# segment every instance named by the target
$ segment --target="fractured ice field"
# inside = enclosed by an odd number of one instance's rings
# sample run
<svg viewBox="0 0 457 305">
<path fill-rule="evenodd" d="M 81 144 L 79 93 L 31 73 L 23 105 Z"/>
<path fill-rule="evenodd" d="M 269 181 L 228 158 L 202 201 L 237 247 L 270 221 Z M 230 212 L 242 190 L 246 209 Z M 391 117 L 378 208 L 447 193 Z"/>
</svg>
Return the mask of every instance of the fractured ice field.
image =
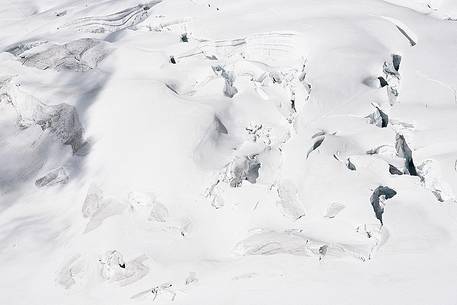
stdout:
<svg viewBox="0 0 457 305">
<path fill-rule="evenodd" d="M 117 304 L 338 305 L 456 305 L 457 296 L 457 3 L 452 0 L 235 0 L 146 0 L 0 0 L 0 278 L 0 304 L 99 305 Z"/>
</svg>

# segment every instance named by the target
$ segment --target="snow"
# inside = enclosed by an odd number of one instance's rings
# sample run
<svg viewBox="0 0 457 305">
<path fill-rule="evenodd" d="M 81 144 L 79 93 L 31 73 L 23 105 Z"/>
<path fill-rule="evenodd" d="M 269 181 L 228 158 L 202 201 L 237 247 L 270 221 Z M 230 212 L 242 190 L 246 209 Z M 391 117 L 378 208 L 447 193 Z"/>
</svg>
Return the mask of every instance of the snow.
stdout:
<svg viewBox="0 0 457 305">
<path fill-rule="evenodd" d="M 348 0 L 234 1 L 170 0 L 143 2 L 136 0 L 2 0 L 0 12 L 0 255 L 0 304 L 279 304 L 356 304 L 451 305 L 456 303 L 457 269 L 457 68 L 457 5 L 452 0 Z"/>
</svg>

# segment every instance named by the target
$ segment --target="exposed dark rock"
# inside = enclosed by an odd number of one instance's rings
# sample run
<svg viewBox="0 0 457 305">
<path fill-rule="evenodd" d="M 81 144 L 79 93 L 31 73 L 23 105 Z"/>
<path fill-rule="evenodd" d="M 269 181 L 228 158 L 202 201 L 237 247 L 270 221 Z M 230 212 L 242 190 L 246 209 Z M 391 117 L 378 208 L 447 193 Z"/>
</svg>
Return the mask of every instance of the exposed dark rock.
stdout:
<svg viewBox="0 0 457 305">
<path fill-rule="evenodd" d="M 383 128 L 387 127 L 389 120 L 388 115 L 382 111 L 379 107 L 375 106 L 375 112 L 366 117 L 369 121 L 369 123 L 377 126 Z"/>
<path fill-rule="evenodd" d="M 400 32 L 401 33 L 407 38 L 411 46 L 415 46 L 416 44 L 416 43 L 407 33 L 404 29 L 397 25 L 396 26 L 396 27 Z"/>
<path fill-rule="evenodd" d="M 386 75 L 398 75 L 400 67 L 402 57 L 401 56 L 396 54 L 392 54 L 389 59 L 384 62 L 383 70 Z M 389 80 L 386 81 L 389 83 Z"/>
<path fill-rule="evenodd" d="M 383 215 L 384 209 L 384 201 L 394 197 L 397 193 L 396 191 L 386 186 L 378 186 L 374 191 L 370 198 L 370 201 L 374 211 L 377 219 L 383 224 L 382 213 Z"/>
<path fill-rule="evenodd" d="M 168 84 L 167 82 L 166 87 L 176 94 L 179 95 L 179 93 L 177 89 L 175 84 L 170 84 L 172 83 Z"/>
<path fill-rule="evenodd" d="M 382 88 L 388 85 L 388 84 L 384 77 L 380 76 L 380 77 L 367 76 L 369 77 L 364 78 L 362 82 L 367 86 L 371 88 L 376 89 Z"/>
<path fill-rule="evenodd" d="M 327 254 L 328 249 L 328 245 L 324 245 L 320 247 L 318 251 L 321 256 L 321 258 Z"/>
<path fill-rule="evenodd" d="M 399 55 L 394 54 L 392 55 L 392 59 L 393 65 L 394 67 L 397 72 L 399 71 L 402 57 Z"/>
<path fill-rule="evenodd" d="M 356 169 L 356 166 L 352 163 L 350 159 L 348 157 L 347 162 L 347 168 L 353 171 L 357 170 Z"/>
<path fill-rule="evenodd" d="M 317 139 L 314 143 L 311 149 L 309 150 L 307 154 L 307 158 L 309 157 L 310 153 L 317 149 L 323 142 L 325 138 L 326 137 L 321 137 Z"/>
<path fill-rule="evenodd" d="M 389 165 L 389 173 L 393 175 L 403 175 L 403 172 L 398 169 L 398 168 L 390 164 Z"/>
<path fill-rule="evenodd" d="M 439 202 L 444 202 L 444 200 L 441 194 L 441 191 L 439 190 L 432 190 L 433 195 L 434 195 Z"/>
<path fill-rule="evenodd" d="M 188 42 L 188 37 L 187 33 L 185 33 L 181 34 L 181 38 L 180 36 L 182 42 Z"/>
<path fill-rule="evenodd" d="M 407 144 L 405 139 L 403 135 L 399 134 L 397 134 L 396 141 L 396 147 L 397 155 L 405 159 L 405 166 L 408 174 L 412 175 L 413 176 L 417 176 L 417 171 L 415 165 L 413 161 L 412 152 L 408 145 Z"/>
<path fill-rule="evenodd" d="M 325 137 L 322 138 L 317 140 L 313 145 L 312 150 L 314 150 L 318 148 L 323 142 L 325 138 Z"/>
<path fill-rule="evenodd" d="M 273 83 L 276 83 L 281 84 L 282 83 L 282 79 L 281 75 L 277 72 L 270 72 L 270 76 L 272 80 Z"/>
<path fill-rule="evenodd" d="M 381 127 L 383 128 L 387 127 L 389 120 L 388 115 L 381 110 L 382 109 L 377 108 L 378 111 L 380 115 L 381 119 Z"/>
<path fill-rule="evenodd" d="M 293 112 L 297 112 L 295 104 L 295 99 L 294 98 L 290 100 L 291 104 L 291 108 Z"/>
<path fill-rule="evenodd" d="M 65 10 L 63 11 L 61 11 L 56 13 L 56 17 L 60 17 L 66 15 L 67 13 L 67 11 Z"/>
<path fill-rule="evenodd" d="M 388 84 L 384 77 L 380 76 L 381 77 L 378 77 L 379 82 L 381 87 L 382 88 L 388 85 Z"/>
</svg>

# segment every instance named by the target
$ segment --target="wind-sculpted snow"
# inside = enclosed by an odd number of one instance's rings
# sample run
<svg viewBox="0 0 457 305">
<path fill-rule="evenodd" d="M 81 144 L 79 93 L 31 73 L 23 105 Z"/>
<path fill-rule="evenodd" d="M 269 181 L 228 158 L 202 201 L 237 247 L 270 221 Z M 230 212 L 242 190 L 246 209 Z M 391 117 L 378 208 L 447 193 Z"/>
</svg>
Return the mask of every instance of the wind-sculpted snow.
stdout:
<svg viewBox="0 0 457 305">
<path fill-rule="evenodd" d="M 36 40 L 38 41 L 32 40 L 30 41 L 21 42 L 19 43 L 14 45 L 7 48 L 6 52 L 13 54 L 14 56 L 18 56 L 31 49 L 39 46 L 48 43 L 48 41 Z"/>
<path fill-rule="evenodd" d="M 101 207 L 103 200 L 103 190 L 99 188 L 99 187 L 95 185 L 91 185 L 84 200 L 82 208 L 82 212 L 84 217 L 90 217 L 94 215 Z"/>
<path fill-rule="evenodd" d="M 45 1 L 5 0 L 0 9 L 0 189 L 0 304 L 17 305 L 42 304 L 171 304 L 356 305 L 361 304 L 454 305 L 457 267 L 457 200 L 457 76 L 455 34 L 456 7 L 452 1 L 376 0 L 315 1 L 307 0 L 224 1 L 180 0 L 152 1 L 124 0 Z"/>
<path fill-rule="evenodd" d="M 150 9 L 162 1 L 157 1 L 152 1 L 148 3 L 138 5 L 130 8 L 125 9 L 116 13 L 104 16 L 93 16 L 80 18 L 65 25 L 64 28 L 72 28 L 79 31 L 96 33 L 113 32 L 119 31 L 129 27 L 135 26 L 136 24 L 140 23 L 150 16 L 151 12 Z"/>
<path fill-rule="evenodd" d="M 103 199 L 100 205 L 91 216 L 87 224 L 84 232 L 87 233 L 98 228 L 107 218 L 120 214 L 125 210 L 126 206 L 121 202 L 114 198 L 108 198 Z"/>
<path fill-rule="evenodd" d="M 222 206 L 222 203 L 217 203 L 217 195 L 215 192 L 217 187 L 219 183 L 223 182 L 227 183 L 231 187 L 241 187 L 244 181 L 247 181 L 254 184 L 259 176 L 259 170 L 261 167 L 261 163 L 257 159 L 256 155 L 251 155 L 244 157 L 235 157 L 231 162 L 226 165 L 220 174 L 220 178 L 211 186 L 207 189 L 206 194 L 211 200 L 214 207 L 218 208 Z"/>
<path fill-rule="evenodd" d="M 90 255 L 76 255 L 63 265 L 56 278 L 56 282 L 61 285 L 66 289 L 70 289 L 76 285 L 80 286 L 84 282 L 86 282 L 92 278 L 96 277 L 102 281 L 106 281 L 119 286 L 127 286 L 141 279 L 149 272 L 149 268 L 142 263 L 149 258 L 144 256 L 140 256 L 130 261 L 125 262 L 122 254 L 116 250 L 109 250 L 104 253 L 99 255 L 98 259 Z"/>
<path fill-rule="evenodd" d="M 17 83 L 15 86 L 13 78 L 7 78 L 0 83 L 0 96 L 13 106 L 17 114 L 17 125 L 21 128 L 27 128 L 33 125 L 38 125 L 43 130 L 49 130 L 55 137 L 59 141 L 65 145 L 70 145 L 75 154 L 83 144 L 83 129 L 80 122 L 78 114 L 75 107 L 64 103 L 56 105 L 47 105 L 31 95 L 23 91 Z"/>
<path fill-rule="evenodd" d="M 305 208 L 303 203 L 300 199 L 297 189 L 291 181 L 282 181 L 277 188 L 278 198 L 279 196 L 278 205 L 284 215 L 290 217 L 295 220 L 305 216 Z"/>
<path fill-rule="evenodd" d="M 196 56 L 202 56 L 210 60 L 224 60 L 232 63 L 240 60 L 244 60 L 262 63 L 274 67 L 291 67 L 300 62 L 304 55 L 306 50 L 297 43 L 302 39 L 297 33 L 281 32 L 272 32 L 268 33 L 261 33 L 231 40 L 212 40 L 198 39 L 199 46 L 179 54 L 173 56 L 177 62 L 183 61 Z"/>
<path fill-rule="evenodd" d="M 168 218 L 168 209 L 161 203 L 155 198 L 153 194 L 146 194 L 135 192 L 133 192 L 128 195 L 128 199 L 130 204 L 131 209 L 136 212 L 141 212 L 141 210 L 145 210 L 145 214 L 149 214 L 148 220 L 152 220 L 160 222 L 166 222 Z"/>
<path fill-rule="evenodd" d="M 433 160 L 426 160 L 421 164 L 417 167 L 418 171 L 418 176 L 420 177 L 421 181 L 425 187 L 431 191 L 438 201 L 443 202 L 455 202 L 456 200 L 454 193 L 451 188 L 447 182 L 442 180 L 439 169 Z"/>
<path fill-rule="evenodd" d="M 335 218 L 338 214 L 338 213 L 342 211 L 345 207 L 343 204 L 336 203 L 332 203 L 328 208 L 326 213 L 325 216 L 326 217 L 331 218 Z"/>
<path fill-rule="evenodd" d="M 147 274 L 149 270 L 142 262 L 148 258 L 140 257 L 126 263 L 123 258 L 122 254 L 115 250 L 112 251 L 108 251 L 100 257 L 99 261 L 101 265 L 101 275 L 103 279 L 115 282 L 119 282 L 120 285 L 123 286 L 130 284 L 140 279 Z"/>
<path fill-rule="evenodd" d="M 450 0 L 435 1 L 423 0 L 384 0 L 384 1 L 399 5 L 418 11 L 418 12 L 435 18 L 453 21 L 457 20 L 457 6 L 454 1 Z"/>
<path fill-rule="evenodd" d="M 103 60 L 108 55 L 109 51 L 108 44 L 103 41 L 87 38 L 83 38 L 66 43 L 62 45 L 50 44 L 44 45 L 44 50 L 34 52 L 34 47 L 19 54 L 19 59 L 24 65 L 33 67 L 44 70 L 49 69 L 53 69 L 58 71 L 67 70 L 79 72 L 84 72 L 95 68 L 99 62 Z M 11 52 L 16 52 L 14 48 Z"/>
<path fill-rule="evenodd" d="M 413 31 L 400 21 L 391 17 L 382 17 L 386 20 L 391 22 L 398 30 L 402 35 L 403 34 L 413 48 L 416 45 L 418 41 L 417 34 L 413 32 Z"/>
<path fill-rule="evenodd" d="M 277 232 L 271 231 L 269 232 L 262 232 L 255 234 L 240 242 L 237 246 L 236 251 L 243 255 L 271 255 L 285 253 L 295 255 L 317 257 L 321 260 L 324 256 L 337 257 L 341 257 L 348 256 L 364 260 L 369 259 L 372 254 L 372 250 L 376 247 L 377 238 L 374 236 L 361 238 L 354 244 L 345 244 L 329 243 L 324 241 L 311 238 L 299 231 Z M 365 245 L 360 241 L 365 238 Z"/>
<path fill-rule="evenodd" d="M 42 187 L 51 186 L 57 184 L 64 184 L 68 183 L 69 177 L 69 176 L 65 168 L 61 167 L 53 170 L 48 173 L 44 176 L 36 180 L 35 185 L 38 187 Z"/>
</svg>

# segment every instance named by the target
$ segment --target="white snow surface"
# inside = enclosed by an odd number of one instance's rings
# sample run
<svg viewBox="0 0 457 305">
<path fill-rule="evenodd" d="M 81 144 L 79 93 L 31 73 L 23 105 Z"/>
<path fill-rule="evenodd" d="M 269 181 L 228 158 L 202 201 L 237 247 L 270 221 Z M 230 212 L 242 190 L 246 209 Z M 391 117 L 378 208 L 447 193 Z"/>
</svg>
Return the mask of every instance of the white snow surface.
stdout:
<svg viewBox="0 0 457 305">
<path fill-rule="evenodd" d="M 457 305 L 457 2 L 453 0 L 210 0 L 158 0 L 147 2 L 131 0 L 0 0 L 0 305 L 216 304 L 221 305 L 284 304 L 341 305 L 348 304 Z"/>
</svg>

